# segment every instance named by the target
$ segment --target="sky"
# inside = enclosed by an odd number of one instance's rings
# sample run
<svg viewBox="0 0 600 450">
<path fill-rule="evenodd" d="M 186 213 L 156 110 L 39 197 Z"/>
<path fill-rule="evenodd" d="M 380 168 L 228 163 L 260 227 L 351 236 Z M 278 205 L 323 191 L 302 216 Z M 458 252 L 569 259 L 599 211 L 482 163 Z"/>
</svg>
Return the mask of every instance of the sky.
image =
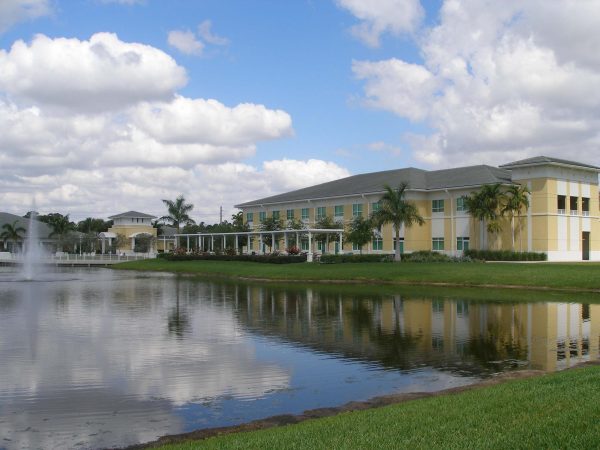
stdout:
<svg viewBox="0 0 600 450">
<path fill-rule="evenodd" d="M 34 208 L 42 213 L 60 212 L 78 220 L 134 210 L 161 216 L 167 213 L 161 199 L 174 199 L 181 194 L 195 206 L 191 217 L 210 224 L 218 221 L 221 205 L 226 219 L 237 211 L 233 205 L 354 174 L 412 166 L 433 169 L 480 164 L 497 165 L 537 155 L 553 156 L 600 165 L 600 0 L 285 0 L 0 0 L 0 210 L 21 215 Z"/>
</svg>

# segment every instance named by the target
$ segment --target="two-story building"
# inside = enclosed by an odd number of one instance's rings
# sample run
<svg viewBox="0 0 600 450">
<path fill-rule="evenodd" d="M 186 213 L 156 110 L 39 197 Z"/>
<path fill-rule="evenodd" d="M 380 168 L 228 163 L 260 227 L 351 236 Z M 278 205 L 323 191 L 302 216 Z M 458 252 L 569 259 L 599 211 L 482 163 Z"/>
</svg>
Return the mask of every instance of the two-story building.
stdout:
<svg viewBox="0 0 600 450">
<path fill-rule="evenodd" d="M 395 188 L 403 182 L 408 184 L 406 199 L 414 202 L 425 221 L 424 225 L 400 229 L 400 248 L 402 252 L 433 250 L 457 256 L 469 248 L 509 250 L 513 248 L 517 251 L 546 252 L 550 261 L 587 260 L 600 260 L 600 234 L 598 186 L 598 175 L 600 168 L 582 163 L 541 156 L 509 163 L 496 167 L 482 165 L 430 171 L 416 168 L 407 168 L 357 175 L 237 205 L 243 212 L 245 220 L 253 229 L 258 229 L 262 221 L 269 217 L 291 220 L 299 219 L 308 228 L 316 227 L 320 219 L 328 216 L 345 226 L 356 216 L 368 216 L 378 208 L 385 184 Z M 466 210 L 464 198 L 484 186 L 498 183 L 506 187 L 515 184 L 527 185 L 531 193 L 529 197 L 530 206 L 516 217 L 512 225 L 506 217 L 501 222 L 502 231 L 494 234 L 482 232 L 479 221 L 473 219 Z M 375 238 L 363 250 L 370 253 L 390 253 L 394 251 L 394 230 L 390 224 L 375 233 Z M 361 250 L 346 242 L 341 250 L 336 241 L 335 248 L 326 251 L 347 252 Z M 250 250 L 259 251 L 257 242 L 251 242 Z M 308 240 L 302 240 L 302 248 L 309 251 Z"/>
</svg>

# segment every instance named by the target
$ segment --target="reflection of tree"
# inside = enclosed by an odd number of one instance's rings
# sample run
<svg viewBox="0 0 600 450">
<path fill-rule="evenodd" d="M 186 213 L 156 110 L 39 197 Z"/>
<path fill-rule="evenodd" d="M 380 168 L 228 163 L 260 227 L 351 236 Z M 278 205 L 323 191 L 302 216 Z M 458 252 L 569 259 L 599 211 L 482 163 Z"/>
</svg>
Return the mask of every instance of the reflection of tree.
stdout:
<svg viewBox="0 0 600 450">
<path fill-rule="evenodd" d="M 183 337 L 186 333 L 189 327 L 189 318 L 186 310 L 180 307 L 180 286 L 181 280 L 178 279 L 175 284 L 175 294 L 176 304 L 175 306 L 168 315 L 168 331 L 178 339 Z"/>
<path fill-rule="evenodd" d="M 468 348 L 468 353 L 485 367 L 497 367 L 499 363 L 504 366 L 510 366 L 516 360 L 527 360 L 527 349 L 522 347 L 518 342 L 514 342 L 510 336 L 503 335 L 499 322 L 493 322 L 487 324 L 487 333 L 478 336 L 471 339 Z"/>
</svg>

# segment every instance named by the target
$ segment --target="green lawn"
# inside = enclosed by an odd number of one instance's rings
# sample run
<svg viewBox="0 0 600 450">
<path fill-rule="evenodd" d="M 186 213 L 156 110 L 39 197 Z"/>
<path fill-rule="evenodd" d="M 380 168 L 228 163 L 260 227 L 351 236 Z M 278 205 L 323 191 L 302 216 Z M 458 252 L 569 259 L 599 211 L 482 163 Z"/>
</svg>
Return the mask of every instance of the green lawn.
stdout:
<svg viewBox="0 0 600 450">
<path fill-rule="evenodd" d="M 458 286 L 482 286 L 486 285 L 503 286 L 543 287 L 558 289 L 587 290 L 600 290 L 600 263 L 542 263 L 530 264 L 508 263 L 374 263 L 328 264 L 309 263 L 277 265 L 251 262 L 223 261 L 194 261 L 174 262 L 156 259 L 150 260 L 126 262 L 112 266 L 117 269 L 128 269 L 187 273 L 210 277 L 266 279 L 284 281 L 289 280 L 312 281 L 381 281 L 390 283 L 425 284 L 446 283 Z"/>
<path fill-rule="evenodd" d="M 231 434 L 205 440 L 159 447 L 164 450 L 205 449 L 430 449 L 600 449 L 600 366 L 590 366 L 543 376 L 511 381 L 493 386 L 455 394 L 417 400 L 369 410 L 341 414 L 337 416 L 307 421 L 300 424 L 244 433 Z"/>
</svg>

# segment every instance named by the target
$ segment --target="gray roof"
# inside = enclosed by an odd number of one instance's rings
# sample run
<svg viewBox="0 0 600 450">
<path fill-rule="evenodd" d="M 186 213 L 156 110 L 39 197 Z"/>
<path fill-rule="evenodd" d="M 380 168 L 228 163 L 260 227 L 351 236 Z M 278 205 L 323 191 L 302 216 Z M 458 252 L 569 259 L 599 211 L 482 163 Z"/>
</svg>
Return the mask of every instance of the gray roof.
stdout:
<svg viewBox="0 0 600 450">
<path fill-rule="evenodd" d="M 29 226 L 30 219 L 26 218 L 13 214 L 4 212 L 0 212 L 0 227 L 7 223 L 12 225 L 16 221 L 18 222 L 18 226 L 20 226 L 28 230 Z M 36 221 L 38 228 L 38 233 L 40 238 L 45 239 L 50 239 L 50 235 L 52 232 L 52 228 L 44 222 Z"/>
<path fill-rule="evenodd" d="M 500 167 L 509 169 L 517 167 L 526 166 L 532 166 L 548 164 L 553 164 L 573 166 L 578 167 L 597 170 L 600 170 L 599 167 L 583 163 L 566 160 L 557 158 L 542 156 L 534 157 L 512 162 L 500 166 Z"/>
<path fill-rule="evenodd" d="M 129 211 L 127 212 L 121 213 L 116 215 L 110 216 L 109 219 L 126 218 L 145 218 L 154 219 L 158 217 L 151 215 L 148 214 L 135 211 Z"/>
<path fill-rule="evenodd" d="M 430 171 L 414 168 L 407 168 L 356 175 L 281 194 L 236 205 L 236 207 L 245 207 L 258 205 L 315 199 L 331 198 L 352 195 L 379 193 L 383 192 L 385 184 L 395 187 L 405 181 L 408 185 L 410 190 L 420 190 L 424 191 L 476 186 L 497 183 L 511 183 L 510 172 L 506 170 L 484 165 Z"/>
</svg>

